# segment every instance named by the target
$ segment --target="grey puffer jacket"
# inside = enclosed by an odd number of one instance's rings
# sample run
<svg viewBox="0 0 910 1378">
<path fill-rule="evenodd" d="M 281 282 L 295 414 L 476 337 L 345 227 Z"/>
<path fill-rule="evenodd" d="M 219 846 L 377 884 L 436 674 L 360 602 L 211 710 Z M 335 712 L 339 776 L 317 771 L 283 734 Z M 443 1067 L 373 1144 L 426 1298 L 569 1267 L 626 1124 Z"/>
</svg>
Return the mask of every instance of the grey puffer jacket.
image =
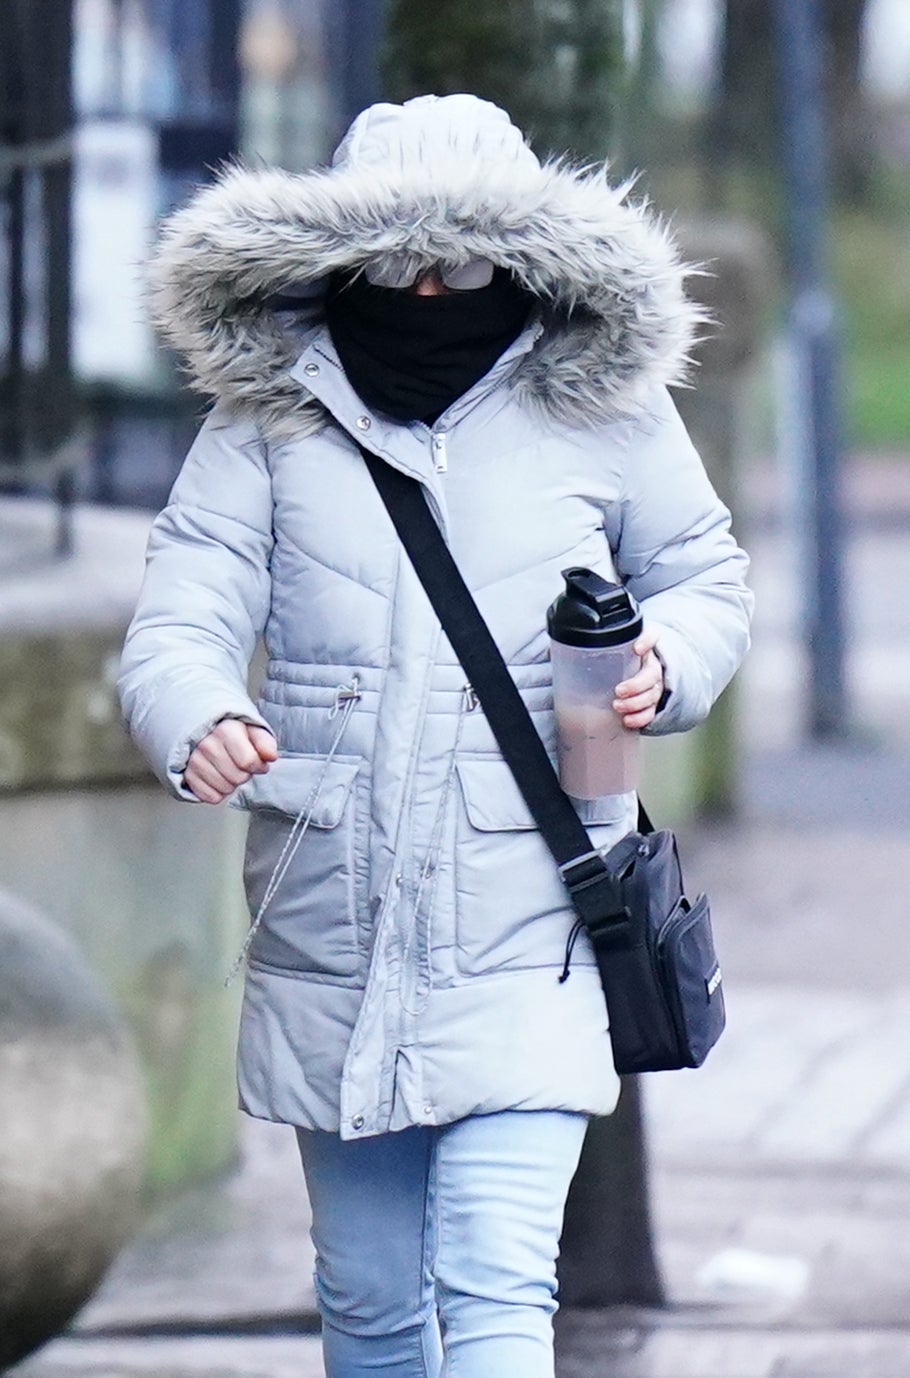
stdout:
<svg viewBox="0 0 910 1378">
<path fill-rule="evenodd" d="M 664 231 L 597 173 L 540 165 L 502 112 L 469 96 L 375 107 L 357 120 L 330 169 L 300 175 L 232 169 L 169 222 L 152 271 L 159 317 L 203 389 L 217 398 L 151 536 L 146 580 L 124 652 L 121 693 L 130 728 L 164 782 L 188 799 L 181 775 L 193 746 L 225 715 L 268 726 L 279 741 L 279 761 L 237 792 L 233 802 L 251 813 L 245 875 L 253 914 L 266 902 L 250 947 L 239 1052 L 241 1104 L 254 1115 L 358 1136 L 512 1107 L 609 1113 L 617 1093 L 602 993 L 590 950 L 580 941 L 568 982 L 557 981 L 573 916 L 558 875 L 393 529 L 357 449 L 358 440 L 424 485 L 429 502 L 551 753 L 555 740 L 545 615 L 567 565 L 584 565 L 625 580 L 659 634 L 669 696 L 651 731 L 682 731 L 702 719 L 746 652 L 751 598 L 743 582 L 747 563 L 665 389 L 681 375 L 698 313 L 683 296 L 683 271 Z M 539 312 L 494 369 L 428 428 L 371 414 L 350 387 L 321 319 L 320 295 L 327 272 L 404 250 L 421 266 L 480 254 L 509 269 L 539 298 Z M 635 799 L 587 811 L 595 843 L 610 845 L 634 824 Z M 246 691 L 248 662 L 261 633 L 269 659 L 257 704 Z"/>
</svg>

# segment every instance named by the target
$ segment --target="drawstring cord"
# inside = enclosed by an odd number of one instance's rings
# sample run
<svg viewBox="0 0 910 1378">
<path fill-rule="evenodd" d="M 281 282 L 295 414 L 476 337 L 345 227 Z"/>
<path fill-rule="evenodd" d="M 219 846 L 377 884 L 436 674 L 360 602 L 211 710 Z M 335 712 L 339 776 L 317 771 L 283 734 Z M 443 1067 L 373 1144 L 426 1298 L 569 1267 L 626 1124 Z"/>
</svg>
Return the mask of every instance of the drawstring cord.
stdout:
<svg viewBox="0 0 910 1378">
<path fill-rule="evenodd" d="M 354 674 L 351 686 L 338 686 L 334 703 L 329 713 L 330 720 L 335 718 L 341 712 L 345 712 L 362 697 L 359 685 L 359 677 Z"/>
<path fill-rule="evenodd" d="M 577 939 L 585 925 L 583 920 L 577 919 L 571 928 L 566 947 L 564 966 L 561 974 L 558 979 L 560 984 L 565 983 L 569 976 L 571 959 Z"/>
<path fill-rule="evenodd" d="M 224 981 L 226 990 L 232 985 L 244 963 L 267 910 L 291 864 L 301 843 L 309 828 L 330 765 L 339 747 L 350 716 L 361 695 L 359 676 L 354 675 L 351 686 L 339 686 L 329 715 L 332 720 L 340 715 L 340 721 L 316 782 L 307 800 L 297 814 L 285 843 L 272 871 L 256 913 L 249 927 L 243 944 Z"/>
</svg>

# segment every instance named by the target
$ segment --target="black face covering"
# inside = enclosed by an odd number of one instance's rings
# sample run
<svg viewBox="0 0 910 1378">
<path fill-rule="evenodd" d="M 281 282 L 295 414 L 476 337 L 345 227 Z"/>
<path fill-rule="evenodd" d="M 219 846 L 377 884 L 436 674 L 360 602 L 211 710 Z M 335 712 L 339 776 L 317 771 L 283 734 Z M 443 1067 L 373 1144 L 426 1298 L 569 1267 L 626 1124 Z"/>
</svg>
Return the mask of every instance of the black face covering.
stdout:
<svg viewBox="0 0 910 1378">
<path fill-rule="evenodd" d="M 397 420 L 433 422 L 452 403 L 484 375 L 520 333 L 529 314 L 531 299 L 506 271 L 497 269 L 488 288 L 425 296 L 403 290 L 372 286 L 363 277 L 334 276 L 326 298 L 326 317 L 332 340 L 351 385 L 367 405 Z"/>
</svg>

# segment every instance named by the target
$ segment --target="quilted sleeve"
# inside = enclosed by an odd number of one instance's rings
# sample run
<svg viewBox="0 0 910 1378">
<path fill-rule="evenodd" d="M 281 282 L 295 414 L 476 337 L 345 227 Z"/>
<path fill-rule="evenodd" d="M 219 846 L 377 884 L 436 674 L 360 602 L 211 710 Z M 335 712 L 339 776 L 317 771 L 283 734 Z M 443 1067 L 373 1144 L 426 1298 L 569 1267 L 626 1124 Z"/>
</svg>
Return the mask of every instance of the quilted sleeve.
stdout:
<svg viewBox="0 0 910 1378">
<path fill-rule="evenodd" d="M 702 720 L 735 672 L 748 649 L 753 597 L 745 581 L 750 561 L 731 535 L 729 510 L 720 502 L 668 393 L 660 393 L 646 420 L 633 429 L 629 439 L 622 495 L 614 532 L 610 532 L 619 574 L 642 605 L 645 623 L 661 629 L 657 651 L 664 665 L 667 693 L 663 708 L 646 731 L 655 734 L 686 730 Z"/>
<path fill-rule="evenodd" d="M 218 407 L 208 416 L 187 456 L 167 504 L 153 524 L 148 545 L 146 571 L 136 611 L 126 637 L 118 686 L 128 729 L 160 779 L 180 798 L 195 800 L 181 778 L 191 751 L 221 718 L 230 716 L 268 727 L 247 693 L 248 664 L 269 612 L 272 535 L 272 495 L 264 447 L 254 427 L 233 419 L 228 411 Z"/>
</svg>

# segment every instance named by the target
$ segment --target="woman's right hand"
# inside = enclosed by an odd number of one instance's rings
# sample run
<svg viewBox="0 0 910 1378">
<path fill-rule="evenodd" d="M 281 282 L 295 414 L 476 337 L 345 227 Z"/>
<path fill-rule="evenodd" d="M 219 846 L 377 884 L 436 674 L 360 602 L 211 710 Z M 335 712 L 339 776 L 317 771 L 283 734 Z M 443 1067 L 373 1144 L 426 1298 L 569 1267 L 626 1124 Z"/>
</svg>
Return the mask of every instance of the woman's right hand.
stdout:
<svg viewBox="0 0 910 1378">
<path fill-rule="evenodd" d="M 202 803 L 219 804 L 255 774 L 265 773 L 278 754 L 275 738 L 268 730 L 236 719 L 224 718 L 199 742 L 191 754 L 184 773 L 184 783 Z"/>
</svg>

